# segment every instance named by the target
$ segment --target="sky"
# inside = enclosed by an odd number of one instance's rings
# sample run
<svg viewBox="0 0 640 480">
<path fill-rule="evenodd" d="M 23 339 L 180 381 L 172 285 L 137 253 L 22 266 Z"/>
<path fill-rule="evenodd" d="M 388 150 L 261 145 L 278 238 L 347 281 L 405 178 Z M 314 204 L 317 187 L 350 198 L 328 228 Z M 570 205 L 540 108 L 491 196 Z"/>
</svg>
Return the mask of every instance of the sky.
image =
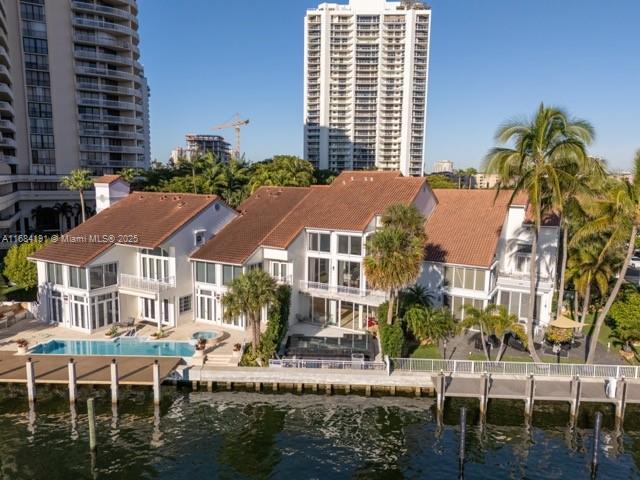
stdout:
<svg viewBox="0 0 640 480">
<path fill-rule="evenodd" d="M 452 160 L 456 168 L 479 167 L 488 149 L 495 145 L 494 132 L 506 120 L 531 116 L 541 102 L 566 108 L 573 116 L 589 120 L 596 128 L 596 139 L 589 152 L 606 159 L 612 169 L 630 169 L 634 152 L 640 148 L 640 0 L 631 0 L 432 0 L 431 52 L 427 118 L 426 171 L 431 170 L 434 160 Z M 242 149 L 250 161 L 259 161 L 277 154 L 302 155 L 303 123 L 303 23 L 306 9 L 318 6 L 319 0 L 138 0 L 142 59 L 151 90 L 151 157 L 165 162 L 173 148 L 183 145 L 185 133 L 220 133 L 233 143 L 234 130 L 213 132 L 212 127 L 228 121 L 237 113 L 251 121 L 242 131 Z"/>
</svg>

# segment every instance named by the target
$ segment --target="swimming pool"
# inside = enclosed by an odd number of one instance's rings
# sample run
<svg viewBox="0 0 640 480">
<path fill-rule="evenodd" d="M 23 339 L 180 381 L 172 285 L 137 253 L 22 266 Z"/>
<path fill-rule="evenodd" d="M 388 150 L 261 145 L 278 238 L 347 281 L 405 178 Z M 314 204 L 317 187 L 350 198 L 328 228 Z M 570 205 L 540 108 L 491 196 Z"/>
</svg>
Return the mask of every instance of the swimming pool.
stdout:
<svg viewBox="0 0 640 480">
<path fill-rule="evenodd" d="M 157 356 L 190 357 L 194 355 L 195 347 L 191 342 L 177 341 L 148 341 L 144 339 L 130 338 L 117 338 L 113 340 L 106 341 L 94 340 L 62 340 L 56 339 L 34 346 L 29 353 L 34 354 L 65 355 L 91 355 L 114 356 Z"/>
</svg>

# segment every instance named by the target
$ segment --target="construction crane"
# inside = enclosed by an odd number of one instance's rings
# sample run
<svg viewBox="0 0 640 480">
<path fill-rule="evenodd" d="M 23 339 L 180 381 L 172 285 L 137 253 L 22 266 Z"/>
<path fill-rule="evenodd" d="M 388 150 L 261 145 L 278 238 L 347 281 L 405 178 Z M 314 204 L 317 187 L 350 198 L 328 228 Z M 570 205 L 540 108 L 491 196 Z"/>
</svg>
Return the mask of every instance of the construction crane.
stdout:
<svg viewBox="0 0 640 480">
<path fill-rule="evenodd" d="M 219 130 L 231 128 L 235 128 L 235 146 L 234 150 L 236 158 L 240 158 L 241 150 L 241 128 L 249 123 L 249 119 L 242 119 L 237 112 L 230 121 L 223 124 L 217 125 L 212 128 L 215 130 Z"/>
</svg>

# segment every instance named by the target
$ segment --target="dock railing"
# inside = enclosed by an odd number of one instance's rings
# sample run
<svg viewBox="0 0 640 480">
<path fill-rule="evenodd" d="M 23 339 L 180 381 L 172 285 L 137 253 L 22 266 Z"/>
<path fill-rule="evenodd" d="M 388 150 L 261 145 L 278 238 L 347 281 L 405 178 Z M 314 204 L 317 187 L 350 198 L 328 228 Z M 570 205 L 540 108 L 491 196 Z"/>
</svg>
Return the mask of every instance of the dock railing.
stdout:
<svg viewBox="0 0 640 480">
<path fill-rule="evenodd" d="M 498 362 L 454 360 L 401 358 L 391 358 L 392 370 L 398 371 L 413 372 L 438 373 L 442 370 L 446 373 L 473 374 L 481 374 L 485 372 L 492 374 L 509 375 L 572 377 L 576 376 L 587 377 L 640 378 L 639 367 L 620 365 L 595 365 L 573 364 L 534 363 L 526 362 Z"/>
<path fill-rule="evenodd" d="M 354 360 L 348 360 L 344 361 L 340 360 L 316 359 L 271 359 L 269 362 L 269 367 L 274 368 L 287 368 L 310 369 L 317 369 L 321 368 L 328 369 L 353 370 L 367 370 L 386 371 L 386 364 L 383 362 L 377 362 Z"/>
</svg>

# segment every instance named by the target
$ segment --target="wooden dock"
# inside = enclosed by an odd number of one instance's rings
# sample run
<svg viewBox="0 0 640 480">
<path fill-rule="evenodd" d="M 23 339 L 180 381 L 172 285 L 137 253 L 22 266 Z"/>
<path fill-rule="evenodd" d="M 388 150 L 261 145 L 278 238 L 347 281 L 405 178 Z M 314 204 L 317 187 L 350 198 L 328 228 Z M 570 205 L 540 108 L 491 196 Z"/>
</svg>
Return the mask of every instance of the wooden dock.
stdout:
<svg viewBox="0 0 640 480">
<path fill-rule="evenodd" d="M 0 383 L 27 383 L 26 363 L 30 357 L 35 371 L 35 384 L 69 384 L 68 364 L 72 358 L 76 366 L 76 384 L 103 385 L 111 385 L 111 364 L 114 357 L 118 365 L 119 379 L 119 385 L 153 386 L 153 370 L 154 360 L 158 360 L 161 381 L 167 378 L 180 362 L 180 358 L 167 357 L 91 356 L 43 355 L 21 356 L 10 352 L 0 352 Z"/>
</svg>

